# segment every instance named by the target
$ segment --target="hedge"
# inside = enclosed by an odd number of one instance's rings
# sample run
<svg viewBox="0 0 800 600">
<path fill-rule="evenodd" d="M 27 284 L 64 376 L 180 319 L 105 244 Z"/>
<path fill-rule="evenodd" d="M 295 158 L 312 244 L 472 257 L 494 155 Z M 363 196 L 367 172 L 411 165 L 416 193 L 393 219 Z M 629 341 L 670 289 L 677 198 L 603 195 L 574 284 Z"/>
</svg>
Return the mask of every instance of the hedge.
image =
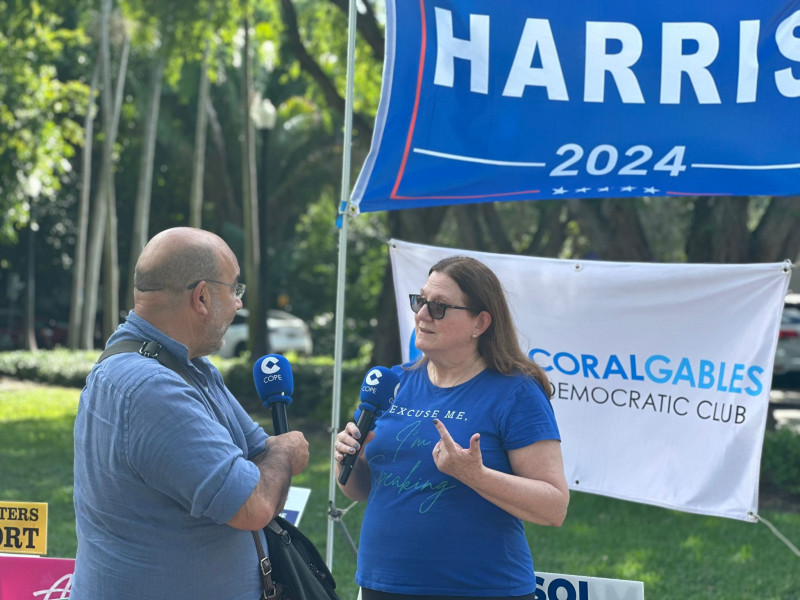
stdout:
<svg viewBox="0 0 800 600">
<path fill-rule="evenodd" d="M 66 387 L 83 387 L 86 378 L 101 351 L 73 351 L 62 349 L 49 350 L 0 352 L 0 376 Z M 333 386 L 333 359 L 329 357 L 303 358 L 289 355 L 294 381 L 290 415 L 325 422 L 330 420 Z M 210 358 L 221 373 L 228 387 L 247 410 L 256 411 L 262 408 L 253 383 L 252 364 L 246 355 L 235 359 Z M 358 395 L 361 383 L 368 367 L 365 361 L 347 361 L 342 368 L 341 415 L 345 417 L 351 415 L 358 403 Z"/>
</svg>

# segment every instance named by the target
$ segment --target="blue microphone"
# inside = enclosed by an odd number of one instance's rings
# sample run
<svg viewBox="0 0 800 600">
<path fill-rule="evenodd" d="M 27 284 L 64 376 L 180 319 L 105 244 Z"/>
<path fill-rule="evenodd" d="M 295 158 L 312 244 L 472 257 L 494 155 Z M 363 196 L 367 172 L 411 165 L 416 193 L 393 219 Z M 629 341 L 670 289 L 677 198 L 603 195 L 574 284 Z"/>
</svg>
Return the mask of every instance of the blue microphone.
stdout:
<svg viewBox="0 0 800 600">
<path fill-rule="evenodd" d="M 367 433 L 372 429 L 374 422 L 393 402 L 399 383 L 399 376 L 385 367 L 377 366 L 369 370 L 363 382 L 360 394 L 360 404 L 354 417 L 357 421 L 357 426 L 362 436 L 362 440 L 366 438 Z M 345 485 L 351 473 L 360 449 L 354 453 L 345 455 L 342 465 L 342 470 L 339 477 L 339 484 Z"/>
<path fill-rule="evenodd" d="M 254 364 L 253 373 L 256 390 L 265 408 L 269 406 L 271 410 L 275 435 L 279 435 L 289 431 L 286 410 L 286 406 L 291 403 L 293 390 L 293 377 L 290 363 L 283 355 L 271 354 L 259 358 Z"/>
</svg>

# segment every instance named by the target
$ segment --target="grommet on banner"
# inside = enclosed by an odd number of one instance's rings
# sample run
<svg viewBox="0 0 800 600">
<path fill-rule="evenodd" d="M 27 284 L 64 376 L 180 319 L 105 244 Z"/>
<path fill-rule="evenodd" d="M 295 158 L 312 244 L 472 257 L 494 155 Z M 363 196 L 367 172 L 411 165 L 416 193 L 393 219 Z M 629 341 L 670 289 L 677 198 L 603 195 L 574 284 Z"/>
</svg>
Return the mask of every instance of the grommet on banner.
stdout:
<svg viewBox="0 0 800 600">
<path fill-rule="evenodd" d="M 577 272 L 582 270 L 583 268 L 583 267 L 580 263 L 576 263 L 573 265 L 573 269 Z"/>
<path fill-rule="evenodd" d="M 784 264 L 782 269 L 784 273 L 790 273 L 794 267 L 795 266 L 790 259 L 785 259 Z"/>
</svg>

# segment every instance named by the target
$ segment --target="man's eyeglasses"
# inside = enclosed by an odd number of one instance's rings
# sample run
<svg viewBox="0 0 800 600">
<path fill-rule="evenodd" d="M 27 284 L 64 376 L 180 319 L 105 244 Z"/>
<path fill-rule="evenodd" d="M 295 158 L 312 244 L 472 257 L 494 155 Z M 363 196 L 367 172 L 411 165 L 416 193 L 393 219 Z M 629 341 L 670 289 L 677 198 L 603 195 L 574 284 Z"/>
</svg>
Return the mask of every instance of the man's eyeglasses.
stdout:
<svg viewBox="0 0 800 600">
<path fill-rule="evenodd" d="M 246 284 L 240 283 L 231 284 L 211 279 L 201 279 L 187 286 L 187 289 L 193 289 L 202 281 L 210 282 L 215 283 L 229 287 L 233 289 L 237 299 L 241 299 L 246 289 Z"/>
<path fill-rule="evenodd" d="M 409 294 L 410 306 L 413 312 L 418 314 L 424 305 L 428 305 L 428 312 L 431 318 L 435 320 L 443 319 L 448 308 L 471 311 L 475 312 L 473 309 L 466 307 L 447 304 L 441 302 L 428 300 L 424 298 L 419 294 Z"/>
</svg>

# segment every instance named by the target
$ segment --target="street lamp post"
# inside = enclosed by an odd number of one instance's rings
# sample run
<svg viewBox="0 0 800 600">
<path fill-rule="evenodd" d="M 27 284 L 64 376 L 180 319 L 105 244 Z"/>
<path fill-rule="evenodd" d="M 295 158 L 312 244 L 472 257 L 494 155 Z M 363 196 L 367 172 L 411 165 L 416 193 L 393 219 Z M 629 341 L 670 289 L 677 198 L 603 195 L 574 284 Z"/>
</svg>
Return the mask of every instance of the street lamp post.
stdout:
<svg viewBox="0 0 800 600">
<path fill-rule="evenodd" d="M 266 351 L 270 353 L 271 349 L 266 321 L 270 304 L 269 285 L 269 246 L 268 223 L 270 213 L 267 189 L 267 165 L 269 136 L 277 121 L 277 112 L 272 102 L 256 93 L 250 109 L 250 117 L 256 129 L 260 132 L 261 150 L 257 181 L 260 228 L 261 256 L 259 278 L 260 295 L 259 293 L 260 306 L 253 307 L 255 314 L 264 316 L 258 321 L 259 326 L 263 322 L 263 331 L 260 326 L 253 334 L 261 336 L 262 332 Z"/>
<path fill-rule="evenodd" d="M 41 180 L 34 175 L 23 178 L 23 186 L 30 203 L 29 212 L 29 227 L 27 251 L 28 259 L 27 271 L 26 302 L 23 343 L 26 350 L 38 350 L 35 331 L 35 237 L 39 227 L 35 217 L 35 203 L 41 191 Z"/>
</svg>

